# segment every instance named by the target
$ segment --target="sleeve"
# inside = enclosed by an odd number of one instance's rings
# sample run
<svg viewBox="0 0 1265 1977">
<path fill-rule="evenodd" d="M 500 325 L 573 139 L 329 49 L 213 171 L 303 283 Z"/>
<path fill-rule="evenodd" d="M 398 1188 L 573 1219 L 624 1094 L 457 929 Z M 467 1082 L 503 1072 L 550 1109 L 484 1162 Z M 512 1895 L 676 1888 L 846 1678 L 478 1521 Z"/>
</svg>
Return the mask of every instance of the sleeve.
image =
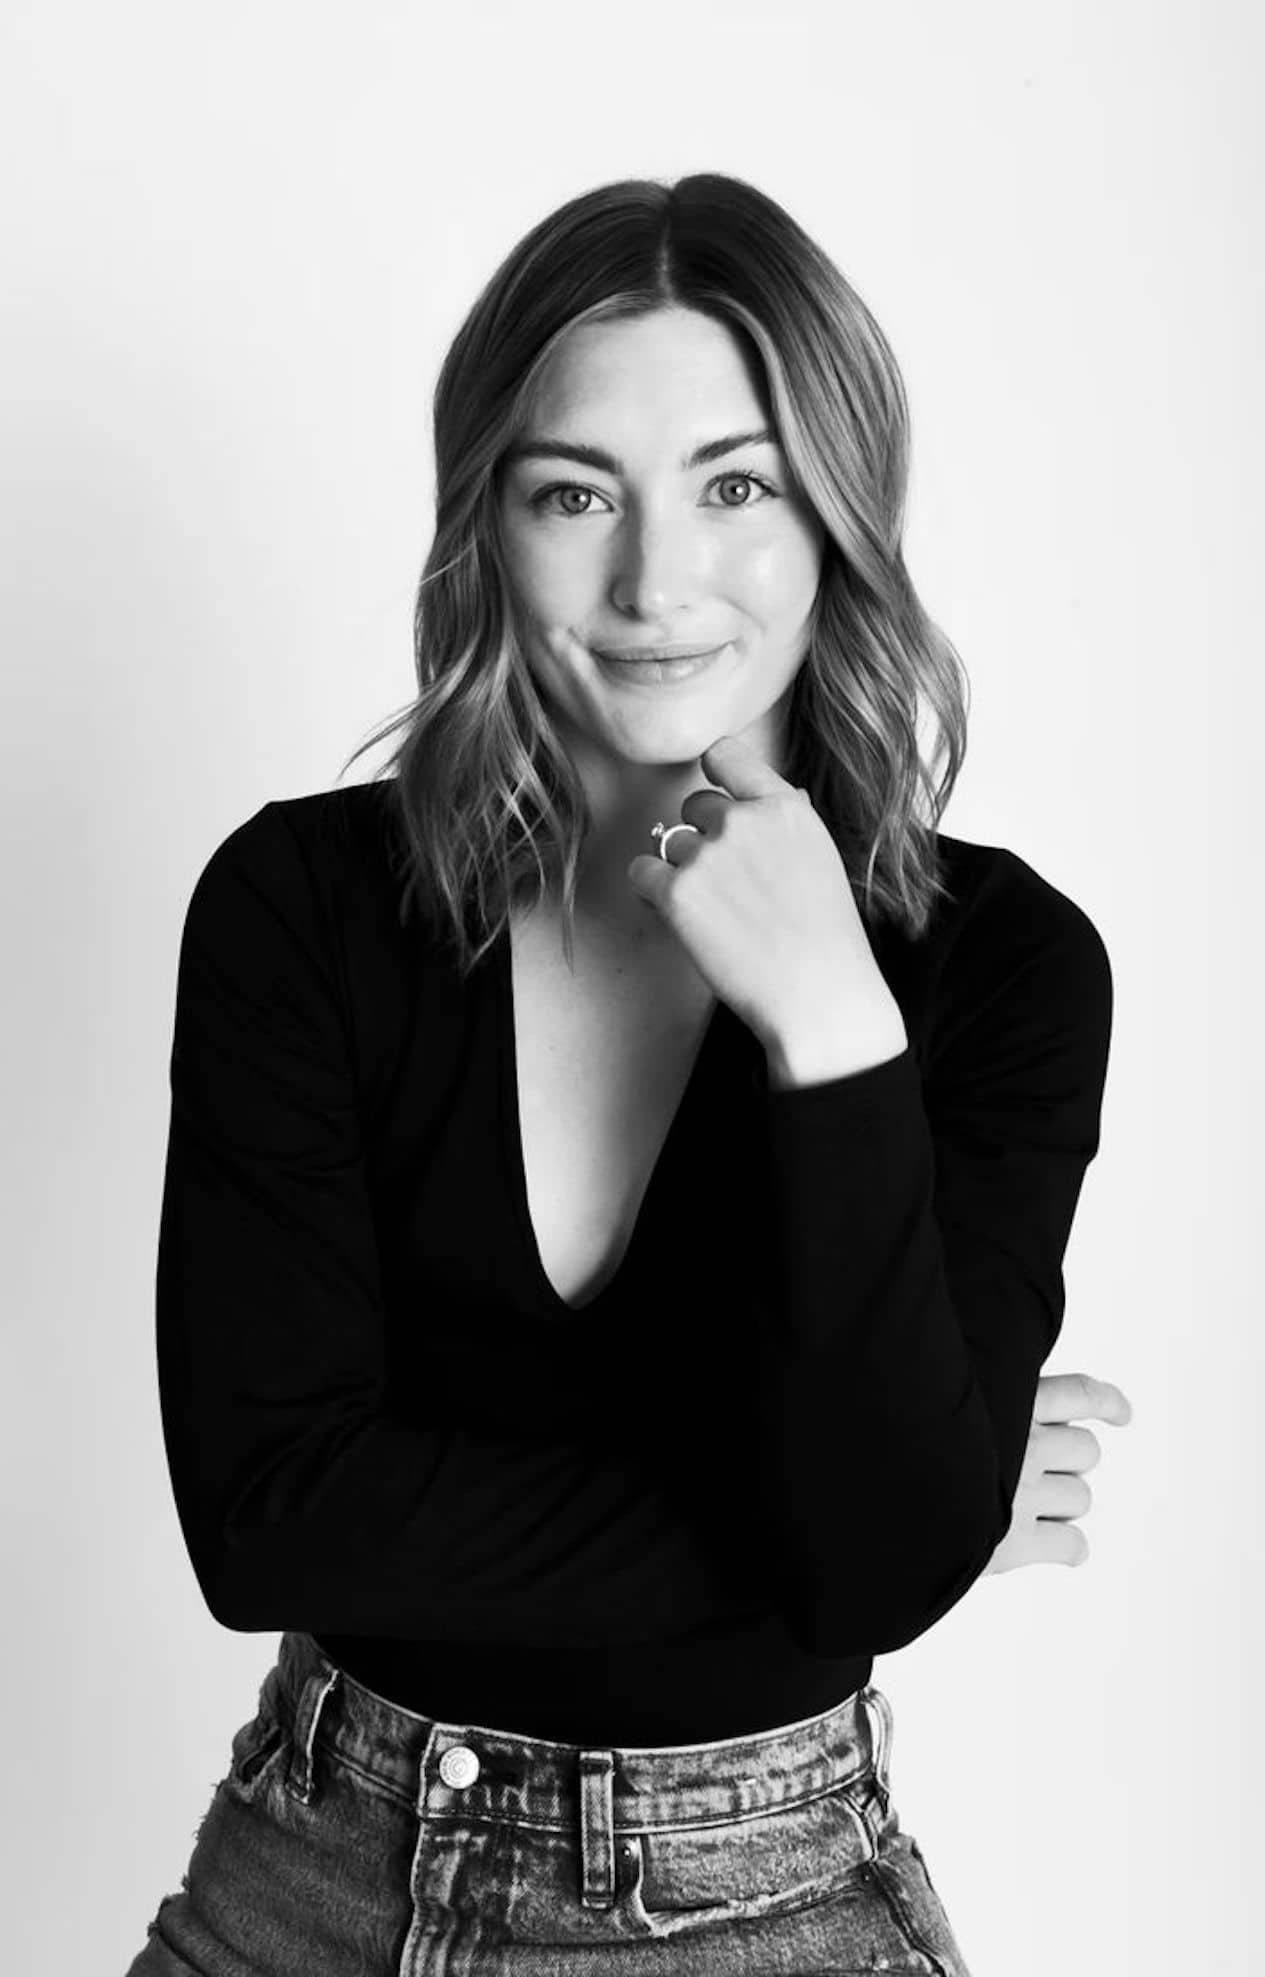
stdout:
<svg viewBox="0 0 1265 1977">
<path fill-rule="evenodd" d="M 1003 878 L 960 932 L 942 967 L 925 1073 L 911 1043 L 896 1057 L 843 1079 L 765 1092 L 779 1303 L 763 1336 L 756 1495 L 786 1623 L 805 1651 L 830 1656 L 892 1651 L 917 1638 L 967 1593 L 1009 1528 L 1041 1367 L 1059 1334 L 1064 1308 L 1062 1265 L 1085 1171 L 1097 1150 L 1112 1018 L 1113 982 L 1104 943 L 1086 914 L 1011 853 L 1003 853 Z"/>
<path fill-rule="evenodd" d="M 196 882 L 185 918 L 177 968 L 169 1128 L 156 1269 L 157 1361 L 164 1444 L 181 1529 L 198 1583 L 213 1617 L 234 1631 L 296 1630 L 579 1647 L 666 1637 L 727 1611 L 746 1612 L 757 1603 L 703 1546 L 667 1488 L 620 1454 L 536 1436 L 480 1435 L 464 1426 L 420 1427 L 393 1417 L 385 1387 L 385 1335 L 375 1225 L 333 948 L 302 844 L 280 806 L 271 802 L 218 846 Z"/>
</svg>

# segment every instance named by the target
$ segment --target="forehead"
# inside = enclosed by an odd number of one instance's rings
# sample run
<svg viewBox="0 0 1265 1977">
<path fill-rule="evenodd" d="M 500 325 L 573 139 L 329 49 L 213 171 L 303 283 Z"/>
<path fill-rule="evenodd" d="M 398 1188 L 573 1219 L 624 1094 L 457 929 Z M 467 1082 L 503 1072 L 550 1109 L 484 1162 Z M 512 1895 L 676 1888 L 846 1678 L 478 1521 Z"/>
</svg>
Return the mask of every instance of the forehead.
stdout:
<svg viewBox="0 0 1265 1977">
<path fill-rule="evenodd" d="M 596 419 L 634 421 L 653 417 L 695 426 L 730 414 L 755 421 L 766 416 L 769 407 L 759 364 L 746 341 L 725 324 L 694 311 L 671 309 L 628 320 L 580 325 L 566 334 L 551 355 L 530 398 L 529 424 L 553 427 L 564 420 Z"/>
</svg>

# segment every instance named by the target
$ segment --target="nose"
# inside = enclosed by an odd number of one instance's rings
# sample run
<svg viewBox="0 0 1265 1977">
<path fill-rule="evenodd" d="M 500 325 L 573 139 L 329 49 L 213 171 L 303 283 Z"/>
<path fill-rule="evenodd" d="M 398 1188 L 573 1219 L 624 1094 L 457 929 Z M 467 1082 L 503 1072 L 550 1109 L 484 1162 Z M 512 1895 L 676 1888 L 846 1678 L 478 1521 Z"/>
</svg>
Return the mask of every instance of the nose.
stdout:
<svg viewBox="0 0 1265 1977">
<path fill-rule="evenodd" d="M 611 586 L 611 599 L 617 609 L 651 619 L 665 618 L 695 598 L 703 578 L 702 547 L 688 526 L 679 520 L 652 519 L 643 515 L 620 531 Z"/>
</svg>

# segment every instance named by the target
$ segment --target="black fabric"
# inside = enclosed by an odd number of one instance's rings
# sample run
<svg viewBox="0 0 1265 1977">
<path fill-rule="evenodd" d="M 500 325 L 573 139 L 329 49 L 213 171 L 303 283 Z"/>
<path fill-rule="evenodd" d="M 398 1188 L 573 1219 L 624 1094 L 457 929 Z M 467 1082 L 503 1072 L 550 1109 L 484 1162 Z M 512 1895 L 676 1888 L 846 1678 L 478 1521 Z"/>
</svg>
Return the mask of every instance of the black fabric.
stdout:
<svg viewBox="0 0 1265 1977">
<path fill-rule="evenodd" d="M 946 900 L 920 942 L 886 927 L 871 940 L 910 1040 L 901 1055 L 854 1075 L 787 1091 L 768 1087 L 762 1046 L 725 1004 L 717 1005 L 619 1272 L 597 1298 L 573 1312 L 548 1283 L 531 1230 L 518 1129 L 508 937 L 497 941 L 465 985 L 439 941 L 400 919 L 399 847 L 382 783 L 270 802 L 217 846 L 194 885 L 180 943 L 157 1279 L 157 1346 L 163 1429 L 175 1499 L 193 1568 L 212 1615 L 234 1631 L 306 1630 L 365 1687 L 418 1712 L 571 1741 L 642 1745 L 708 1741 L 796 1721 L 830 1707 L 868 1680 L 873 1656 L 918 1638 L 966 1594 L 1007 1530 L 1039 1374 L 1063 1321 L 1063 1258 L 1085 1170 L 1096 1151 L 1111 1028 L 1113 978 L 1103 941 L 1085 913 L 1011 851 L 939 835 Z"/>
</svg>

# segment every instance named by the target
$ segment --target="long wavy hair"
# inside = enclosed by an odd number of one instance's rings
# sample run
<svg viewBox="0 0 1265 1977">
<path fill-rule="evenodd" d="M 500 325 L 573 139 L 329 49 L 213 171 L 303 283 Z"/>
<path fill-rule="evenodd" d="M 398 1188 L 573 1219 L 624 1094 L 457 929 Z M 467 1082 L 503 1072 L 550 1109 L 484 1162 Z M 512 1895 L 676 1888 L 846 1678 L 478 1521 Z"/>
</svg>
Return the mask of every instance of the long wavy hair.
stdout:
<svg viewBox="0 0 1265 1977">
<path fill-rule="evenodd" d="M 838 847 L 864 922 L 873 933 L 890 921 L 916 939 L 927 930 L 936 896 L 953 898 L 937 859 L 937 826 L 964 759 L 969 686 L 959 655 L 920 605 L 901 555 L 909 439 L 907 397 L 893 353 L 868 308 L 821 248 L 775 201 L 742 179 L 698 173 L 669 184 L 643 179 L 616 181 L 573 198 L 535 226 L 510 252 L 475 301 L 446 354 L 433 398 L 436 526 L 413 613 L 418 696 L 349 757 L 342 773 L 367 749 L 403 728 L 403 737 L 381 769 L 397 831 L 402 922 L 411 897 L 467 975 L 507 927 L 511 906 L 544 893 L 561 875 L 565 953 L 571 960 L 577 871 L 590 820 L 584 789 L 523 657 L 527 641 L 501 551 L 497 516 L 503 456 L 524 427 L 541 371 L 562 338 L 577 325 L 630 319 L 667 307 L 688 307 L 727 325 L 761 367 L 776 434 L 798 490 L 825 526 L 823 567 L 804 656 L 789 695 L 783 775 L 807 791 Z M 936 727 L 930 768 L 919 755 L 918 725 L 924 705 Z"/>
</svg>

